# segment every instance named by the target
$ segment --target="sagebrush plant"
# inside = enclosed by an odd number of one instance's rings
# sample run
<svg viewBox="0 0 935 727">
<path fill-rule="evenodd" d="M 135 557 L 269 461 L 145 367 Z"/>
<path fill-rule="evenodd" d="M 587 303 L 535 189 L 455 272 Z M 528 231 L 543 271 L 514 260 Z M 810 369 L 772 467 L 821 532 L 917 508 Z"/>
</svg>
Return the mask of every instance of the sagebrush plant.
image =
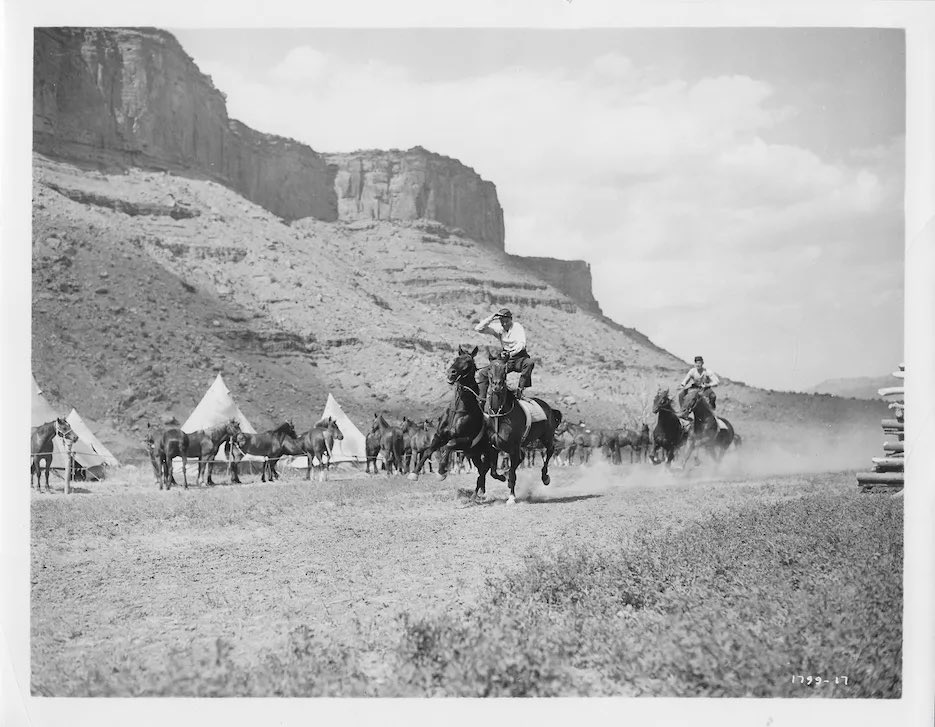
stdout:
<svg viewBox="0 0 935 727">
<path fill-rule="evenodd" d="M 666 696 L 784 696 L 899 697 L 901 692 L 902 582 L 902 500 L 819 495 L 717 515 L 677 532 L 641 531 L 620 548 L 531 557 L 522 571 L 489 584 L 482 601 L 463 618 L 447 614 L 405 621 L 397 657 L 412 692 L 472 696 L 537 696 L 578 694 L 594 683 L 581 684 L 577 675 L 598 673 L 601 692 Z M 846 675 L 849 682 L 811 687 L 792 683 L 796 674 L 833 678 Z"/>
</svg>

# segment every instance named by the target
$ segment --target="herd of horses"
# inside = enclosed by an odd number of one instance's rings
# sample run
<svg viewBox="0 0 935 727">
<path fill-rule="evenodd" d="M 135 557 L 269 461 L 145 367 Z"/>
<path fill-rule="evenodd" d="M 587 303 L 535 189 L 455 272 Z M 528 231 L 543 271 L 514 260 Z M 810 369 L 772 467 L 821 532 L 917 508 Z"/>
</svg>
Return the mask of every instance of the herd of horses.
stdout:
<svg viewBox="0 0 935 727">
<path fill-rule="evenodd" d="M 507 360 L 495 358 L 481 374 L 488 378 L 487 401 L 481 401 L 477 384 L 476 347 L 460 346 L 447 371 L 447 380 L 454 390 L 448 408 L 436 418 L 417 422 L 404 417 L 400 426 L 391 423 L 377 412 L 365 437 L 366 472 L 376 474 L 380 458 L 387 474 L 407 474 L 414 480 L 437 455 L 439 477 L 446 478 L 454 463 L 470 462 L 476 471 L 475 498 L 486 495 L 486 475 L 509 484 L 509 502 L 515 502 L 516 469 L 523 464 L 534 467 L 537 454 L 541 459 L 540 478 L 544 485 L 550 484 L 549 465 L 555 455 L 564 455 L 564 464 L 572 464 L 577 453 L 579 461 L 586 464 L 592 452 L 601 451 L 612 463 L 621 464 L 623 450 L 629 447 L 631 463 L 644 461 L 671 466 L 677 454 L 684 449 L 684 462 L 704 451 L 718 462 L 731 444 L 741 444 L 729 421 L 716 416 L 702 389 L 689 389 L 677 414 L 667 388 L 658 390 L 651 408 L 657 419 L 652 433 L 646 423 L 639 429 L 592 429 L 565 421 L 561 412 L 540 398 L 518 399 L 507 383 Z M 299 436 L 291 421 L 265 433 L 245 433 L 235 418 L 206 430 L 186 433 L 175 426 L 147 437 L 145 442 L 160 490 L 176 484 L 172 462 L 181 459 L 184 488 L 188 487 L 187 466 L 189 459 L 199 464 L 195 484 L 213 485 L 211 476 L 216 454 L 223 445 L 232 483 L 240 483 L 239 470 L 247 454 L 263 459 L 261 481 L 274 480 L 279 476 L 275 465 L 285 456 L 307 456 L 306 480 L 316 468 L 320 480 L 330 465 L 334 440 L 344 439 L 340 427 L 332 417 L 325 417 Z M 46 489 L 54 436 L 74 442 L 77 437 L 63 418 L 34 428 L 32 436 L 32 468 L 39 477 L 40 458 L 46 457 Z"/>
</svg>

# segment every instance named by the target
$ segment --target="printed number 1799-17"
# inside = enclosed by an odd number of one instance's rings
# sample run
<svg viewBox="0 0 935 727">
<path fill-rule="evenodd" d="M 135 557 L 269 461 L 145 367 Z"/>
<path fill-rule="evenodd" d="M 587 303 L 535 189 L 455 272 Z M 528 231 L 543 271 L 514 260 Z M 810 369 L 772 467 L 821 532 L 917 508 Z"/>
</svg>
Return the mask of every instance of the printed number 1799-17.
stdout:
<svg viewBox="0 0 935 727">
<path fill-rule="evenodd" d="M 848 676 L 836 676 L 832 678 L 830 677 L 826 679 L 819 676 L 792 675 L 792 684 L 816 685 L 814 686 L 827 685 L 832 683 L 839 684 L 848 685 Z"/>
</svg>

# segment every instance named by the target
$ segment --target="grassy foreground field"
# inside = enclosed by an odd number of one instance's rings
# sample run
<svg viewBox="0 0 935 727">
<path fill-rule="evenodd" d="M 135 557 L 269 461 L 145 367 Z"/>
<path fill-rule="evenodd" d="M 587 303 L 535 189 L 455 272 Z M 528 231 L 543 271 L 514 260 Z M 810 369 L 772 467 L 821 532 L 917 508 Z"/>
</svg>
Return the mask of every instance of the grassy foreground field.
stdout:
<svg viewBox="0 0 935 727">
<path fill-rule="evenodd" d="M 526 500 L 509 507 L 504 486 L 493 483 L 488 504 L 470 504 L 471 477 L 419 481 L 349 476 L 318 484 L 301 481 L 159 492 L 139 481 L 89 486 L 90 495 L 34 495 L 32 506 L 32 689 L 35 694 L 62 696 L 576 696 L 625 695 L 684 696 L 899 697 L 901 692 L 903 499 L 856 494 L 851 474 L 800 475 L 749 480 L 687 482 L 654 470 L 599 467 L 560 469 L 547 489 L 523 471 L 516 494 Z M 795 675 L 822 677 L 821 685 L 800 685 Z"/>
</svg>

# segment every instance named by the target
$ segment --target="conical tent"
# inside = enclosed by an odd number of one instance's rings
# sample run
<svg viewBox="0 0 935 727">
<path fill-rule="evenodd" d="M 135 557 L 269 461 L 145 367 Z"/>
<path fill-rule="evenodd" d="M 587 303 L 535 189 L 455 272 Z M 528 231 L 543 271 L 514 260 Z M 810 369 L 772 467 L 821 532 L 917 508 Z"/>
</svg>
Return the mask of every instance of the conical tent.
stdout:
<svg viewBox="0 0 935 727">
<path fill-rule="evenodd" d="M 252 426 L 235 402 L 220 372 L 214 381 L 191 414 L 180 429 L 186 433 L 207 429 L 223 424 L 233 418 L 239 422 L 241 430 L 246 433 L 256 433 L 256 429 Z M 215 461 L 227 461 L 224 451 L 224 447 L 220 447 L 215 456 Z M 174 466 L 180 473 L 181 461 L 176 460 Z M 244 459 L 262 461 L 262 459 L 248 455 Z"/>
<path fill-rule="evenodd" d="M 343 436 L 343 440 L 335 440 L 332 450 L 331 462 L 366 462 L 365 437 L 344 412 L 334 397 L 329 393 L 322 417 L 331 416 L 336 422 Z"/>
<path fill-rule="evenodd" d="M 117 460 L 96 437 L 74 408 L 66 418 L 79 439 L 72 445 L 72 453 L 77 464 L 84 468 L 89 476 L 95 479 L 102 479 L 105 467 L 120 465 Z M 49 404 L 41 392 L 39 385 L 33 376 L 32 383 L 32 426 L 37 426 L 54 420 L 60 416 Z M 64 471 L 67 466 L 67 452 L 63 441 L 57 436 L 52 439 L 53 448 L 52 469 Z"/>
<path fill-rule="evenodd" d="M 334 397 L 329 393 L 321 418 L 329 416 L 334 418 L 343 436 L 343 440 L 335 440 L 333 445 L 331 462 L 334 464 L 343 462 L 362 463 L 366 462 L 365 437 L 349 418 Z M 289 466 L 297 468 L 307 468 L 307 456 L 299 456 L 292 458 L 289 462 Z"/>
<path fill-rule="evenodd" d="M 54 410 L 42 394 L 41 389 L 33 375 L 32 380 L 31 421 L 31 426 L 35 427 L 45 423 L 51 422 L 62 415 Z"/>
<path fill-rule="evenodd" d="M 237 406 L 220 372 L 215 380 L 187 420 L 181 427 L 182 431 L 189 433 L 220 425 L 233 418 L 237 419 L 242 430 L 247 433 L 256 433 L 256 431 Z"/>
<path fill-rule="evenodd" d="M 98 465 L 118 466 L 119 462 L 114 456 L 99 440 L 77 412 L 74 407 L 66 418 L 79 438 L 74 448 L 76 455 L 79 451 L 79 445 L 84 445 L 81 449 L 82 453 L 87 449 L 86 453 L 89 459 L 96 459 Z"/>
</svg>

